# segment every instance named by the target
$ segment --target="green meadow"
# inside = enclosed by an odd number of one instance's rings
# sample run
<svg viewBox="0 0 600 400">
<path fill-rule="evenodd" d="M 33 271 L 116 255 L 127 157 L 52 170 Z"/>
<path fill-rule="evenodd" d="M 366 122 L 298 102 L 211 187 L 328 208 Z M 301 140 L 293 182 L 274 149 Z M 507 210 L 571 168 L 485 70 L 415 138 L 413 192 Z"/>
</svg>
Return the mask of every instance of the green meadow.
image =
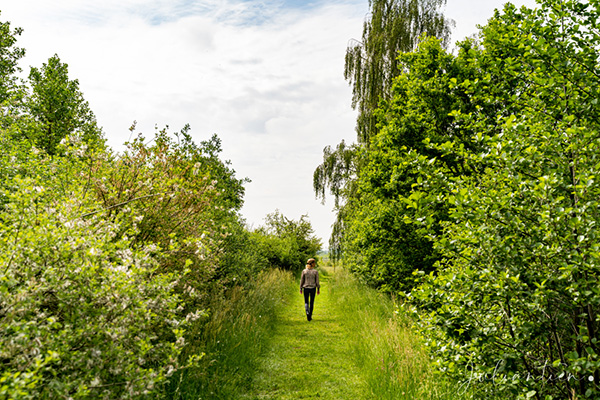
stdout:
<svg viewBox="0 0 600 400">
<path fill-rule="evenodd" d="M 206 352 L 204 370 L 187 376 L 184 384 L 173 398 L 182 399 L 279 399 L 461 399 L 470 397 L 445 384 L 444 380 L 434 374 L 419 339 L 410 329 L 410 319 L 401 313 L 391 297 L 366 287 L 341 268 L 321 267 L 320 271 L 321 293 L 316 299 L 313 320 L 308 322 L 304 313 L 303 296 L 298 293 L 298 281 L 289 273 L 274 271 L 262 277 L 263 281 L 255 290 L 247 293 L 244 302 L 240 297 L 230 298 L 230 304 L 220 306 L 231 311 L 213 316 L 205 328 L 212 338 Z"/>
</svg>

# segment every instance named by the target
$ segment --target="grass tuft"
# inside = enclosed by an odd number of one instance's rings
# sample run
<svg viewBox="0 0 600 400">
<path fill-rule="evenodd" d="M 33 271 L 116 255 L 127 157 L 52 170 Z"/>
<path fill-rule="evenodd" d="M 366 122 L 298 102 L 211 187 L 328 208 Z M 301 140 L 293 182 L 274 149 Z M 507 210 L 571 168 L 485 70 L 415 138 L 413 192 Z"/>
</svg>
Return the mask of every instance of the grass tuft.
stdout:
<svg viewBox="0 0 600 400">
<path fill-rule="evenodd" d="M 440 376 L 434 373 L 429 359 L 419 339 L 410 328 L 411 323 L 410 318 L 400 313 L 395 312 L 397 308 L 390 296 L 373 290 L 358 282 L 347 272 L 339 267 L 330 282 L 335 305 L 340 311 L 341 318 L 351 334 L 350 340 L 355 344 L 354 357 L 368 388 L 370 394 L 369 398 L 397 400 L 421 399 L 425 400 L 468 399 L 468 394 L 457 393 L 454 387 Z"/>
<path fill-rule="evenodd" d="M 192 333 L 187 351 L 194 354 L 205 354 L 199 366 L 185 371 L 172 379 L 166 399 L 233 399 L 248 388 L 262 353 L 270 340 L 278 312 L 288 303 L 292 293 L 293 277 L 291 273 L 278 270 L 270 270 L 257 277 L 255 281 L 244 287 L 238 286 L 229 290 L 225 297 L 215 299 L 212 303 L 208 319 Z"/>
</svg>

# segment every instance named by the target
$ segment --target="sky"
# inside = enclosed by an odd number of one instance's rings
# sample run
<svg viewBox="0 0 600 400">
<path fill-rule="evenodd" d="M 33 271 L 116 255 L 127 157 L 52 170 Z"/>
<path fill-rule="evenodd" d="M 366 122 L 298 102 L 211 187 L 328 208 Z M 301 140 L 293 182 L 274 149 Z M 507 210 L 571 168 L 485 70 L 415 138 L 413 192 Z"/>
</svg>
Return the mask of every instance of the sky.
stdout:
<svg viewBox="0 0 600 400">
<path fill-rule="evenodd" d="M 222 159 L 229 160 L 238 178 L 249 178 L 241 212 L 250 229 L 263 225 L 265 216 L 277 210 L 288 218 L 296 220 L 306 214 L 326 248 L 334 218 L 333 202 L 316 200 L 312 187 L 313 172 L 322 160 L 323 148 L 329 145 L 334 147 L 342 140 L 356 142 L 355 125 L 356 113 L 351 106 L 351 88 L 343 77 L 345 49 L 351 39 L 361 39 L 363 23 L 368 14 L 368 0 L 2 0 L 0 19 L 24 30 L 17 45 L 26 49 L 26 56 L 20 64 L 25 76 L 32 67 L 39 67 L 56 53 L 69 67 L 69 77 L 79 81 L 80 88 L 103 129 L 109 145 L 119 152 L 130 136 L 129 127 L 136 121 L 136 130 L 151 138 L 156 128 L 177 131 L 189 123 L 194 141 L 207 140 L 216 132 L 222 142 Z M 477 25 L 486 23 L 495 9 L 503 6 L 506 0 L 447 0 L 445 15 L 454 20 L 453 42 L 477 33 Z M 512 4 L 534 6 L 536 0 L 513 0 Z"/>
</svg>

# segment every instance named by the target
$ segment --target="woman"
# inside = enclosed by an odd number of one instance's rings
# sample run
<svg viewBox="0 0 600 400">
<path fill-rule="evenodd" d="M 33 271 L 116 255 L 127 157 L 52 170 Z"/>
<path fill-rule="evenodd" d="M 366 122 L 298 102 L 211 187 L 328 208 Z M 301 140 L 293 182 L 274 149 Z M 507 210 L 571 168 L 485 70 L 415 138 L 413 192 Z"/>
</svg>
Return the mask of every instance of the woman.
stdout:
<svg viewBox="0 0 600 400">
<path fill-rule="evenodd" d="M 312 314 L 314 306 L 315 293 L 320 295 L 320 287 L 318 271 L 314 269 L 316 263 L 315 259 L 311 258 L 307 262 L 306 268 L 302 272 L 300 284 L 300 294 L 304 293 L 305 309 L 308 321 L 312 321 Z"/>
</svg>

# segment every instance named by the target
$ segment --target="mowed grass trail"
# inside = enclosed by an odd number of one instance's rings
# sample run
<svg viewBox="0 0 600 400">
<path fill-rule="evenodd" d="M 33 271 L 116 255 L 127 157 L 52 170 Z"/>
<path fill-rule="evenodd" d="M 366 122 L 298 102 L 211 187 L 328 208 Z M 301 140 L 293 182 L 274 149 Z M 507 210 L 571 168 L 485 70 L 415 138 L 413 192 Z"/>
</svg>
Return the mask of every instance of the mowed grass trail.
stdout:
<svg viewBox="0 0 600 400">
<path fill-rule="evenodd" d="M 366 383 L 361 378 L 361 373 L 356 364 L 350 329 L 340 314 L 340 308 L 335 306 L 326 271 L 320 269 L 321 294 L 316 296 L 313 320 L 308 322 L 304 313 L 304 300 L 297 287 L 295 296 L 282 310 L 267 351 L 262 355 L 249 392 L 241 396 L 242 399 L 275 399 L 279 400 L 294 399 L 368 399 Z"/>
</svg>

